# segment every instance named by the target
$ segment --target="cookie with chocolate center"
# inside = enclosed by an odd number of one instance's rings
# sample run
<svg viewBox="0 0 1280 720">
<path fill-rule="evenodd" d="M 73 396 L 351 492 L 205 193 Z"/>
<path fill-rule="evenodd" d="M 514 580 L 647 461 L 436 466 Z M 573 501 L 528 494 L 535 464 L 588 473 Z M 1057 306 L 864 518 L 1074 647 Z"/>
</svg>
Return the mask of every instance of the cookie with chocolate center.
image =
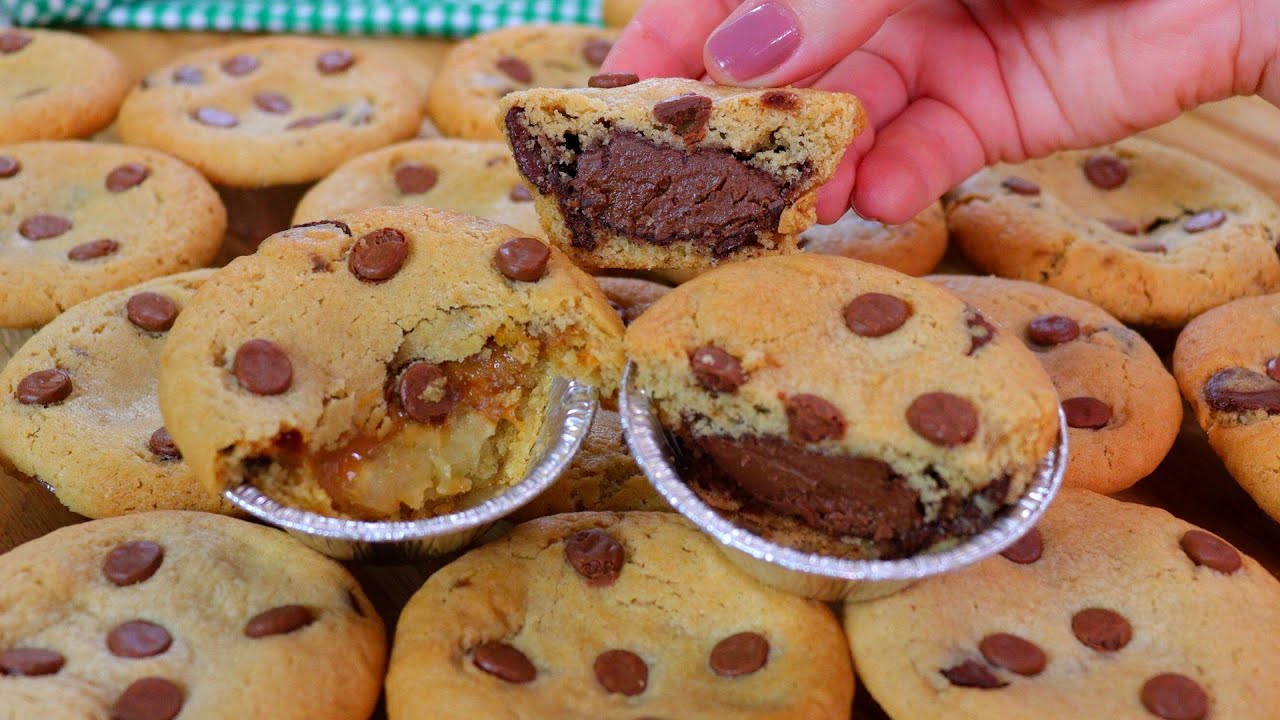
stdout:
<svg viewBox="0 0 1280 720">
<path fill-rule="evenodd" d="M 1129 139 L 1100 149 L 1064 152 L 1018 165 L 1001 164 L 978 172 L 949 195 L 946 218 L 953 238 L 968 259 L 982 271 L 1009 278 L 1038 282 L 1092 302 L 1126 323 L 1177 328 L 1209 309 L 1237 298 L 1280 290 L 1280 258 L 1275 247 L 1280 239 L 1280 205 L 1236 176 L 1206 161 L 1152 141 Z"/>
<path fill-rule="evenodd" d="M 510 94 L 501 101 L 500 119 L 522 175 L 534 187 L 538 210 L 549 237 L 581 264 L 594 267 L 647 269 L 709 267 L 726 260 L 796 251 L 796 236 L 814 223 L 816 189 L 831 176 L 846 147 L 866 124 L 862 108 L 852 95 L 800 89 L 752 90 L 711 86 L 693 80 L 659 79 L 619 87 L 575 90 L 539 89 Z"/>
<path fill-rule="evenodd" d="M 1280 645 L 1259 640 L 1258 629 L 1280 627 L 1280 581 L 1222 539 L 1155 508 L 1121 502 L 1083 490 L 1064 487 L 1034 531 L 1035 554 L 1016 548 L 952 573 L 928 578 L 888 598 L 844 607 L 845 625 L 862 681 L 889 717 L 934 720 L 961 718 L 1105 718 L 1117 720 L 1265 720 L 1280 706 L 1280 687 L 1272 670 L 1280 664 Z"/>
<path fill-rule="evenodd" d="M 129 89 L 129 78 L 124 66 L 114 53 L 90 39 L 75 33 L 28 28 L 0 27 L 0 145 L 30 141 L 86 138 L 110 124 Z M 5 172 L 0 164 L 0 177 Z"/>
<path fill-rule="evenodd" d="M 626 341 L 637 387 L 649 391 L 662 424 L 677 441 L 677 461 L 687 482 L 702 499 L 728 519 L 763 537 L 804 550 L 853 558 L 901 557 L 980 532 L 1022 493 L 1058 436 L 1057 399 L 1051 381 L 1017 336 L 1001 331 L 976 309 L 935 286 L 874 265 L 839 257 L 801 255 L 761 259 L 719 268 L 671 291 L 629 327 Z"/>
<path fill-rule="evenodd" d="M 668 513 L 567 513 L 519 525 L 507 537 L 472 551 L 431 577 L 407 605 L 399 621 L 386 688 L 389 720 L 462 720 L 472 718 L 717 718 L 728 720 L 847 720 L 854 693 L 848 648 L 828 607 L 758 584 L 740 571 L 684 518 Z"/>
<path fill-rule="evenodd" d="M 611 394 L 620 375 L 622 323 L 592 280 L 557 251 L 511 227 L 447 211 L 389 206 L 286 230 L 268 239 L 254 255 L 238 259 L 211 276 L 174 324 L 161 366 L 160 401 L 166 424 L 199 480 L 219 491 L 248 482 L 287 505 L 325 514 L 375 520 L 425 517 L 472 505 L 523 479 L 530 463 L 554 377 L 574 379 Z"/>
</svg>

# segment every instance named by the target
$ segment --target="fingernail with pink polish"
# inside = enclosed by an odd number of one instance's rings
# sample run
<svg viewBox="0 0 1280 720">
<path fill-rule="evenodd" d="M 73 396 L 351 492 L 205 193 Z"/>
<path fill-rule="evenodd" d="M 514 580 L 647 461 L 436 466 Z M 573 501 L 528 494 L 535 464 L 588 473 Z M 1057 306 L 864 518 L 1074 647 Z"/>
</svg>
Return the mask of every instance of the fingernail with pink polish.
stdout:
<svg viewBox="0 0 1280 720">
<path fill-rule="evenodd" d="M 714 33 L 706 44 L 709 54 L 720 70 L 739 81 L 750 80 L 777 68 L 793 54 L 802 40 L 797 17 L 786 5 L 770 0 L 757 6 Z"/>
</svg>

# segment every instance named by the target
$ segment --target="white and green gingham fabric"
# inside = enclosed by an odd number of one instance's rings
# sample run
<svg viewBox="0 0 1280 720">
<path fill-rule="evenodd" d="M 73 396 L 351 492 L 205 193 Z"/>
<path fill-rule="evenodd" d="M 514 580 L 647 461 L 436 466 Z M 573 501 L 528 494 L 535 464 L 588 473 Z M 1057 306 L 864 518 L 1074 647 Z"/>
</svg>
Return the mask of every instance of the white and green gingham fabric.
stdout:
<svg viewBox="0 0 1280 720">
<path fill-rule="evenodd" d="M 598 25 L 602 23 L 601 0 L 0 0 L 0 28 L 7 24 L 47 26 L 63 25 L 158 30 L 225 31 L 345 35 L 432 35 L 462 37 L 502 27 L 540 23 L 572 23 Z"/>
</svg>

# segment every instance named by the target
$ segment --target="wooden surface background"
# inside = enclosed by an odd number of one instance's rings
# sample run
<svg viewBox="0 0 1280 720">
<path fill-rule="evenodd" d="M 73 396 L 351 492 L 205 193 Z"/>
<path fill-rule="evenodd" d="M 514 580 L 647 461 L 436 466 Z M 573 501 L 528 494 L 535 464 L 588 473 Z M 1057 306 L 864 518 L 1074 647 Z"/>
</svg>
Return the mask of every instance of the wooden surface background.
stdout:
<svg viewBox="0 0 1280 720">
<path fill-rule="evenodd" d="M 1119 496 L 1124 499 L 1159 507 L 1221 535 L 1280 577 L 1280 525 L 1262 513 L 1226 472 L 1188 412 L 1181 433 L 1173 450 L 1155 473 Z M 1280 111 L 1257 98 L 1238 98 L 1200 108 L 1149 132 L 1145 135 L 1221 164 L 1280 200 Z M 0 473 L 0 553 L 64 525 L 84 520 L 66 510 L 36 482 Z M 158 37 L 154 34 L 118 32 L 95 35 L 122 55 L 136 76 L 167 61 L 176 50 L 191 50 L 221 41 L 212 35 Z M 391 628 L 404 604 L 429 574 L 431 567 L 352 567 Z M 392 40 L 387 46 L 405 63 L 419 63 L 419 83 L 430 76 L 447 46 L 439 41 Z M 866 692 L 859 692 L 853 720 L 882 720 L 886 718 Z M 1171 349 L 1171 337 L 1151 338 L 1159 350 Z"/>
</svg>

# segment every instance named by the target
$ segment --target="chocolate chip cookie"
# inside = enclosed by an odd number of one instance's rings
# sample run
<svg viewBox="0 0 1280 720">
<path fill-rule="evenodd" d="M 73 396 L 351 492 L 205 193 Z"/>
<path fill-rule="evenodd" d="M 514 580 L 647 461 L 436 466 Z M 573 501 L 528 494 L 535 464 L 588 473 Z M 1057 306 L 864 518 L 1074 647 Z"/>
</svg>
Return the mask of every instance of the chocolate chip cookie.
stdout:
<svg viewBox="0 0 1280 720">
<path fill-rule="evenodd" d="M 520 178 L 509 150 L 499 142 L 433 139 L 407 142 L 366 154 L 349 161 L 310 190 L 298 205 L 294 218 L 295 223 L 309 222 L 368 207 L 404 205 L 456 210 L 513 226 L 527 233 L 542 234 L 532 196 Z"/>
<path fill-rule="evenodd" d="M 888 598 L 845 607 L 845 623 L 863 682 L 890 717 L 920 720 L 967 718 L 1107 718 L 1111 720 L 1271 719 L 1280 700 L 1274 669 L 1280 666 L 1280 645 L 1261 639 L 1258 633 L 1280 626 L 1280 581 L 1224 541 L 1158 509 L 1119 502 L 1084 490 L 1065 488 L 1034 531 L 1003 554 L 957 572 L 928 579 Z"/>
<path fill-rule="evenodd" d="M 555 376 L 574 379 L 612 394 L 622 368 L 621 321 L 592 280 L 555 249 L 510 227 L 457 213 L 423 208 L 389 207 L 353 213 L 282 232 L 265 241 L 256 254 L 237 259 L 208 280 L 174 324 L 162 361 L 160 402 L 165 422 L 198 479 L 217 491 L 249 482 L 285 504 L 319 513 L 375 520 L 430 516 L 475 504 L 525 477 Z"/>
<path fill-rule="evenodd" d="M 845 149 L 866 123 L 862 108 L 852 95 L 800 89 L 752 90 L 711 86 L 693 80 L 664 79 L 635 82 L 633 76 L 578 90 L 537 89 L 509 94 L 501 101 L 500 118 L 521 173 L 534 188 L 538 211 L 549 237 L 579 263 L 590 267 L 639 269 L 709 267 L 727 260 L 796 251 L 796 236 L 814 223 L 816 189 L 831 177 Z"/>
<path fill-rule="evenodd" d="M 1183 418 L 1178 386 L 1148 342 L 1097 306 L 1040 284 L 988 277 L 938 276 L 930 279 L 980 310 L 993 324 L 1021 339 L 1043 365 L 1056 386 L 1067 419 L 1070 453 L 1064 484 L 1104 493 L 1120 492 L 1152 472 L 1172 447 Z"/>
<path fill-rule="evenodd" d="M 1280 436 L 1280 334 L 1280 294 L 1237 300 L 1208 312 L 1192 321 L 1180 334 L 1173 357 L 1173 370 L 1182 392 L 1213 447 L 1232 476 L 1270 517 L 1280 520 L 1280 460 L 1274 451 Z"/>
<path fill-rule="evenodd" d="M 201 270 L 154 280 L 81 303 L 59 316 L 30 339 L 0 372 L 0 454 L 5 462 L 51 486 L 64 506 L 87 517 L 105 517 L 152 509 L 228 511 L 230 507 L 215 493 L 195 481 L 161 418 L 157 395 L 161 351 L 169 328 L 211 270 Z"/>
<path fill-rule="evenodd" d="M 1280 290 L 1280 262 L 1275 245 L 1280 238 L 1280 208 L 1271 198 L 1219 167 L 1178 150 L 1149 141 L 1132 139 L 1094 150 L 1066 152 L 1015 166 L 1001 165 L 981 171 L 954 190 L 947 204 L 947 220 L 954 240 L 974 266 L 1000 276 L 1042 283 L 1096 304 L 1126 323 L 1178 328 L 1205 311 L 1236 298 Z"/>
<path fill-rule="evenodd" d="M 1057 397 L 1048 375 L 1015 334 L 1001 330 L 980 311 L 930 283 L 852 259 L 808 254 L 760 259 L 723 266 L 671 291 L 628 328 L 626 343 L 636 386 L 649 392 L 662 424 L 678 443 L 677 462 L 686 481 L 705 502 L 733 522 L 770 540 L 811 552 L 850 557 L 900 557 L 982 531 L 1022 493 L 1058 436 Z"/>
<path fill-rule="evenodd" d="M 596 276 L 595 278 L 611 304 L 618 312 L 625 324 L 629 325 L 659 299 L 667 294 L 671 288 L 663 284 L 639 278 L 606 276 Z"/>
<path fill-rule="evenodd" d="M 629 453 L 618 413 L 600 408 L 578 453 L 556 483 L 511 516 L 513 520 L 522 521 L 555 514 L 585 511 L 628 511 L 639 510 L 668 511 L 667 504 L 650 484 Z"/>
<path fill-rule="evenodd" d="M 148 75 L 125 101 L 117 122 L 125 142 L 156 147 L 189 162 L 219 185 L 248 188 L 309 182 L 319 179 L 353 156 L 414 136 L 422 114 L 418 97 L 397 70 L 360 50 L 351 50 L 333 41 L 291 37 L 270 37 L 242 41 L 192 53 Z"/>
<path fill-rule="evenodd" d="M 81 35 L 66 32 L 21 28 L 0 28 L 0 145 L 38 140 L 56 140 L 88 137 L 105 127 L 112 121 L 129 88 L 128 74 L 119 59 L 106 48 Z"/>
<path fill-rule="evenodd" d="M 848 649 L 827 606 L 760 585 L 738 570 L 683 518 L 669 513 L 582 513 L 552 517 L 518 526 L 505 538 L 471 552 L 432 576 L 406 607 L 398 626 L 387 684 L 389 719 L 646 718 L 816 720 L 848 718 L 854 688 Z"/>
<path fill-rule="evenodd" d="M 268 716 L 276 720 L 366 720 L 377 702 L 385 665 L 386 643 L 383 624 L 356 581 L 341 567 L 279 531 L 216 515 L 186 512 L 152 512 L 65 527 L 0 556 L 0 698 L 0 718 L 110 718 L 114 720 L 214 720 Z"/>
<path fill-rule="evenodd" d="M 499 29 L 477 35 L 456 45 L 446 58 L 429 92 L 427 106 L 431 119 L 445 136 L 482 140 L 502 140 L 502 132 L 494 121 L 500 99 L 509 92 L 536 87 L 564 88 L 586 87 L 589 78 L 597 73 L 617 36 L 617 31 L 571 25 L 542 25 Z"/>
<path fill-rule="evenodd" d="M 814 225 L 799 236 L 799 247 L 804 251 L 822 254 L 839 255 L 877 264 L 914 276 L 921 276 L 933 271 L 947 250 L 947 230 L 941 204 L 934 204 L 907 223 L 891 226 L 862 218 L 851 210 L 833 225 Z"/>
<path fill-rule="evenodd" d="M 167 155 L 149 149 L 101 143 L 66 141 L 29 143 L 0 147 L 0 327 L 38 327 L 76 303 L 147 279 L 206 266 L 216 254 L 226 226 L 225 212 L 214 190 L 196 171 Z"/>
</svg>

